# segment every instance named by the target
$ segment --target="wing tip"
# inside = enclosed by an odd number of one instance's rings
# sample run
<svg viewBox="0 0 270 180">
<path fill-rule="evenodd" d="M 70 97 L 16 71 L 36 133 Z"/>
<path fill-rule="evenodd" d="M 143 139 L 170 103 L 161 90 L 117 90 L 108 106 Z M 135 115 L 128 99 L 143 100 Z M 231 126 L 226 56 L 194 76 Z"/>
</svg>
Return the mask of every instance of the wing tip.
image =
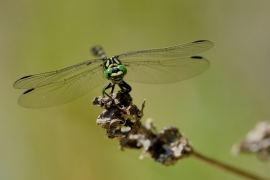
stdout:
<svg viewBox="0 0 270 180">
<path fill-rule="evenodd" d="M 198 40 L 193 42 L 194 43 L 207 43 L 212 46 L 211 47 L 215 46 L 214 45 L 214 43 L 208 40 Z"/>
<path fill-rule="evenodd" d="M 199 56 L 193 56 L 190 58 L 197 59 L 203 59 L 203 57 Z"/>
<path fill-rule="evenodd" d="M 27 75 L 29 76 L 25 76 L 21 78 L 16 81 L 15 82 L 13 85 L 14 88 L 19 89 L 23 87 L 19 85 L 20 81 L 24 79 L 26 79 L 32 76 L 33 75 Z"/>
<path fill-rule="evenodd" d="M 210 62 L 205 58 L 201 56 L 194 56 L 190 57 L 190 58 L 203 62 L 203 61 L 207 63 L 206 71 L 208 68 L 209 70 L 210 64 Z"/>
<path fill-rule="evenodd" d="M 28 78 L 32 76 L 33 75 L 27 75 L 29 76 L 25 76 L 19 79 L 19 80 Z"/>
<path fill-rule="evenodd" d="M 35 89 L 36 88 L 33 88 L 29 89 L 22 94 L 26 94 L 29 93 Z"/>
</svg>

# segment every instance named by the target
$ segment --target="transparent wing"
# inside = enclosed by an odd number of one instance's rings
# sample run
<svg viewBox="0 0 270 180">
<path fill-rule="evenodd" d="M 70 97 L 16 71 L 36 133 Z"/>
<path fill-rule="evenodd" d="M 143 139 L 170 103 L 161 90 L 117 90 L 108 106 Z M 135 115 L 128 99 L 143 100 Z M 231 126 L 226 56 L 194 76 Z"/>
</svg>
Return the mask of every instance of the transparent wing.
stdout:
<svg viewBox="0 0 270 180">
<path fill-rule="evenodd" d="M 208 69 L 210 65 L 207 59 L 199 56 L 193 56 L 191 57 L 170 58 L 154 59 L 149 59 L 145 58 L 139 59 L 138 58 L 121 60 L 123 64 L 127 67 L 127 74 L 124 78 L 124 80 L 146 83 L 168 83 L 175 82 L 190 78 L 198 75 L 202 73 Z"/>
<path fill-rule="evenodd" d="M 19 89 L 24 89 L 35 88 L 49 84 L 53 82 L 60 81 L 76 75 L 79 74 L 86 69 L 88 70 L 95 69 L 97 64 L 101 64 L 103 60 L 89 60 L 84 62 L 69 66 L 68 67 L 53 71 L 38 74 L 25 76 L 16 81 L 13 85 L 14 88 Z"/>
<path fill-rule="evenodd" d="M 91 60 L 85 62 L 54 71 L 33 75 L 23 77 L 14 83 L 14 88 L 29 88 L 19 97 L 19 104 L 24 107 L 31 108 L 37 108 L 54 106 L 66 103 L 75 99 L 81 96 L 97 86 L 105 82 L 106 81 L 103 75 L 102 66 L 102 60 Z"/>
<path fill-rule="evenodd" d="M 187 57 L 207 50 L 213 47 L 213 43 L 209 41 L 205 40 L 201 40 L 192 42 L 169 47 L 153 49 L 137 51 L 127 53 L 116 56 L 126 66 L 128 71 L 126 77 L 125 75 L 125 80 L 147 83 L 166 83 L 175 82 L 190 78 L 200 74 L 207 70 L 209 68 L 210 64 L 207 59 L 202 57 L 198 56 Z"/>
<path fill-rule="evenodd" d="M 188 43 L 173 46 L 162 48 L 150 49 L 146 50 L 134 51 L 126 53 L 116 56 L 115 57 L 119 58 L 121 61 L 130 58 L 134 60 L 135 56 L 137 58 L 146 58 L 144 57 L 151 58 L 155 58 L 160 57 L 158 58 L 179 57 L 177 58 L 182 57 L 194 55 L 205 51 L 213 47 L 213 43 L 207 40 L 198 40 L 200 41 L 196 41 Z"/>
</svg>

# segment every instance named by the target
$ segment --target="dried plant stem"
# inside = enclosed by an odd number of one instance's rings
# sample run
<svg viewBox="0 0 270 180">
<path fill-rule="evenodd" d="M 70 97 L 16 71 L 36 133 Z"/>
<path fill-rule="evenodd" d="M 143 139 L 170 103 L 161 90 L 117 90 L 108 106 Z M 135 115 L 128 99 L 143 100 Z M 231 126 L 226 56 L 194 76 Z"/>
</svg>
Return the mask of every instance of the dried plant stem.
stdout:
<svg viewBox="0 0 270 180">
<path fill-rule="evenodd" d="M 266 179 L 250 173 L 248 172 L 234 167 L 223 163 L 218 161 L 205 156 L 195 151 L 192 151 L 194 152 L 190 155 L 197 158 L 201 160 L 219 168 L 227 171 L 233 173 L 237 174 L 237 175 L 245 177 L 249 179 L 256 180 L 266 180 Z"/>
<path fill-rule="evenodd" d="M 187 138 L 181 133 L 177 127 L 164 127 L 161 131 L 157 131 L 152 119 L 147 119 L 145 124 L 142 124 L 140 120 L 143 116 L 143 110 L 145 106 L 145 100 L 143 101 L 141 111 L 136 105 L 132 103 L 132 97 L 128 94 L 119 92 L 112 94 L 112 98 L 102 97 L 97 97 L 93 100 L 93 104 L 102 108 L 103 112 L 97 117 L 97 124 L 106 130 L 106 134 L 108 138 L 115 138 L 119 140 L 121 150 L 128 149 L 143 149 L 143 152 L 140 157 L 141 158 L 148 156 L 152 158 L 157 162 L 167 166 L 173 165 L 183 158 L 196 157 L 196 158 L 228 172 L 253 180 L 266 180 L 266 179 L 245 171 L 223 163 L 205 156 L 195 151 Z"/>
</svg>

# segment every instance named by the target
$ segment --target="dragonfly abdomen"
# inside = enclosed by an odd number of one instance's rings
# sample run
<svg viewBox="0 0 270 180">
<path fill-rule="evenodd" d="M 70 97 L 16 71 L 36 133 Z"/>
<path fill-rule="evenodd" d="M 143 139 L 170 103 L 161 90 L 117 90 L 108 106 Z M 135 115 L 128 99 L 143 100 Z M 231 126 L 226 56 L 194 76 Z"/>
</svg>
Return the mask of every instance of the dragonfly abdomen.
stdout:
<svg viewBox="0 0 270 180">
<path fill-rule="evenodd" d="M 100 58 L 104 60 L 107 59 L 107 57 L 102 47 L 98 45 L 96 47 L 95 45 L 92 49 L 93 54 L 96 56 L 102 57 Z"/>
</svg>

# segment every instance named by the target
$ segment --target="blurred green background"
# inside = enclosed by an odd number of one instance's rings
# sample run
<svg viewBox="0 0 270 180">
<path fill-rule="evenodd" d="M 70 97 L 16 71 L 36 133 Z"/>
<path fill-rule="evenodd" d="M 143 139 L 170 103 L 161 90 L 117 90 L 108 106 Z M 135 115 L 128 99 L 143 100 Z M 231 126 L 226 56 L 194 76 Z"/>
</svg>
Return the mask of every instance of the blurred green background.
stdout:
<svg viewBox="0 0 270 180">
<path fill-rule="evenodd" d="M 150 158 L 138 160 L 141 150 L 130 150 L 120 151 L 116 140 L 105 139 L 104 131 L 94 123 L 101 110 L 91 104 L 93 97 L 101 95 L 102 85 L 82 97 L 70 103 L 56 107 L 40 109 L 27 109 L 19 106 L 17 100 L 23 91 L 13 89 L 12 84 L 22 76 L 53 70 L 94 58 L 88 51 L 93 45 L 101 44 L 109 56 L 135 50 L 163 47 L 203 39 L 211 40 L 216 46 L 202 55 L 211 61 L 211 68 L 199 76 L 182 82 L 165 85 L 151 85 L 128 82 L 133 88 L 131 94 L 135 102 L 139 107 L 145 97 L 147 101 L 143 122 L 149 117 L 153 118 L 156 126 L 160 129 L 170 125 L 178 127 L 192 142 L 196 150 L 211 157 L 264 176 L 270 176 L 270 162 L 260 162 L 255 155 L 232 156 L 230 152 L 231 146 L 240 139 L 259 121 L 270 119 L 270 59 L 270 1 L 246 1 L 242 0 L 214 1 L 209 0 L 201 1 L 160 0 L 152 1 L 139 0 L 135 1 L 114 0 L 51 1 L 13 0 L 9 1 L 1 1 L 0 12 L 0 71 L 1 75 L 0 128 L 0 180 L 57 180 L 150 179 L 200 179 L 237 180 L 241 178 L 210 166 L 191 157 L 180 161 L 175 166 L 165 167 L 155 162 Z"/>
</svg>

